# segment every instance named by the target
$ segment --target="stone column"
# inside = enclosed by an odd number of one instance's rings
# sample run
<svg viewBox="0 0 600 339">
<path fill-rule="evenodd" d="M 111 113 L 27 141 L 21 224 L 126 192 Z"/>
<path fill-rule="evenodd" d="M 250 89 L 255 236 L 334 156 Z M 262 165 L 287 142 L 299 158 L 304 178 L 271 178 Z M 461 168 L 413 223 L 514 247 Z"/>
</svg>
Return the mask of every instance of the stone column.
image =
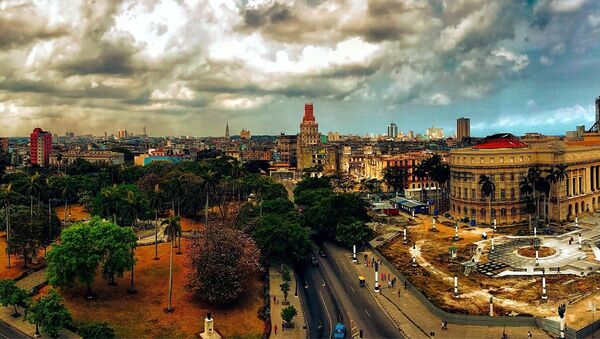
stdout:
<svg viewBox="0 0 600 339">
<path fill-rule="evenodd" d="M 458 223 L 455 223 L 455 231 L 454 240 L 457 241 L 459 240 L 458 233 Z"/>
<path fill-rule="evenodd" d="M 403 231 L 403 244 L 407 244 L 407 230 L 406 227 Z"/>
<path fill-rule="evenodd" d="M 548 299 L 546 286 L 546 282 L 545 273 L 543 273 L 542 280 L 542 293 L 541 298 L 542 300 L 546 300 Z"/>
</svg>

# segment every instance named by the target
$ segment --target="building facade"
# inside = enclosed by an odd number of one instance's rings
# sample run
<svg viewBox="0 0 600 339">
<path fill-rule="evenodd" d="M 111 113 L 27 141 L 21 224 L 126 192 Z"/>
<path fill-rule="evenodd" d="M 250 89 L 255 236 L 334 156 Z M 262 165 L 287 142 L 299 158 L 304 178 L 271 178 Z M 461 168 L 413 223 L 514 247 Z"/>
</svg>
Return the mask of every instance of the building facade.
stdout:
<svg viewBox="0 0 600 339">
<path fill-rule="evenodd" d="M 474 147 L 451 150 L 449 160 L 451 171 L 450 213 L 453 217 L 475 219 L 478 224 L 490 224 L 495 218 L 498 225 L 505 225 L 526 222 L 529 218 L 525 208 L 524 196 L 520 191 L 519 183 L 527 174 L 529 168 L 536 166 L 542 170 L 542 175 L 546 175 L 548 169 L 559 164 L 567 165 L 567 179 L 552 185 L 547 204 L 540 203 L 540 216 L 546 215 L 552 220 L 571 220 L 583 213 L 597 211 L 600 207 L 600 133 L 585 133 L 583 140 L 577 141 L 569 141 L 564 139 L 538 138 L 531 142 L 526 142 L 509 134 L 500 134 L 487 137 Z M 496 188 L 491 197 L 491 210 L 487 199 L 482 193 L 479 181 L 481 175 L 489 176 Z"/>
<path fill-rule="evenodd" d="M 59 162 L 59 158 L 58 154 L 54 153 L 49 157 L 49 164 L 55 166 L 69 165 L 73 163 L 76 159 L 80 158 L 93 163 L 97 164 L 104 163 L 114 165 L 120 165 L 125 163 L 124 154 L 119 152 L 105 151 L 68 151 L 70 152 L 61 153 L 60 156 L 61 160 Z"/>
<path fill-rule="evenodd" d="M 390 138 L 396 138 L 398 135 L 398 128 L 396 124 L 394 123 L 390 123 L 387 128 L 387 137 Z"/>
<path fill-rule="evenodd" d="M 2 137 L 1 139 L 0 137 L 0 150 L 7 152 L 9 149 L 9 139 L 7 138 Z"/>
<path fill-rule="evenodd" d="M 297 161 L 299 170 L 310 168 L 314 166 L 322 165 L 324 152 L 317 146 L 321 146 L 321 136 L 318 129 L 318 124 L 316 121 L 314 114 L 314 108 L 312 103 L 306 103 L 304 109 L 304 114 L 303 119 L 300 125 L 300 132 L 297 138 Z"/>
<path fill-rule="evenodd" d="M 50 132 L 44 131 L 40 128 L 35 128 L 30 136 L 30 161 L 32 165 L 47 166 L 49 162 L 49 157 L 52 151 L 52 135 Z"/>
<path fill-rule="evenodd" d="M 249 130 L 243 129 L 242 129 L 240 133 L 240 138 L 242 139 L 246 139 L 244 140 L 250 139 L 251 135 Z"/>
<path fill-rule="evenodd" d="M 457 122 L 456 137 L 458 141 L 462 141 L 463 139 L 471 137 L 470 136 L 470 120 L 471 119 L 462 117 L 457 119 Z"/>
<path fill-rule="evenodd" d="M 287 164 L 292 167 L 296 167 L 297 163 L 297 135 L 288 135 L 282 134 L 277 138 L 276 145 L 276 150 L 279 156 L 279 163 Z"/>
</svg>

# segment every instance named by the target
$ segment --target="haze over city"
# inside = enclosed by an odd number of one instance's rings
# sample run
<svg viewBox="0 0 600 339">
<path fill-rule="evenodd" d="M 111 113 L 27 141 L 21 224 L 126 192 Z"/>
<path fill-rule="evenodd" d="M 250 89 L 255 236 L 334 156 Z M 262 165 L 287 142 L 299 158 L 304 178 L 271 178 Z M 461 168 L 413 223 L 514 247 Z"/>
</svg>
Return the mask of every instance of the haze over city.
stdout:
<svg viewBox="0 0 600 339">
<path fill-rule="evenodd" d="M 321 1 L 203 0 L 191 1 L 24 1 L 0 0 L 0 129 L 4 135 L 25 136 L 37 125 L 60 134 L 68 130 L 81 134 L 101 135 L 122 128 L 140 132 L 145 125 L 151 135 L 223 135 L 226 120 L 235 134 L 244 127 L 259 135 L 296 132 L 304 101 L 312 101 L 322 129 L 358 134 L 383 133 L 388 122 L 395 122 L 401 131 L 422 131 L 433 124 L 452 134 L 456 117 L 471 116 L 474 136 L 507 131 L 520 134 L 533 130 L 548 134 L 563 134 L 566 126 L 594 123 L 593 103 L 600 80 L 600 2 L 588 0 L 468 1 L 351 1 L 335 0 Z"/>
</svg>

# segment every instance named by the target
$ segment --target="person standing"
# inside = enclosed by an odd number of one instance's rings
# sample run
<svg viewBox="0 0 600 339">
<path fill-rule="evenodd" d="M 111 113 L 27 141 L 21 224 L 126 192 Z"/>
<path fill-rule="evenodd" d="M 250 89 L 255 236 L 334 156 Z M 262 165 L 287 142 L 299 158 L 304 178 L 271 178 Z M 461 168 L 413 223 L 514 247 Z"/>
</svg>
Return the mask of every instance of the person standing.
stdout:
<svg viewBox="0 0 600 339">
<path fill-rule="evenodd" d="M 274 334 L 277 335 L 277 332 L 278 328 L 276 323 L 274 326 Z"/>
</svg>

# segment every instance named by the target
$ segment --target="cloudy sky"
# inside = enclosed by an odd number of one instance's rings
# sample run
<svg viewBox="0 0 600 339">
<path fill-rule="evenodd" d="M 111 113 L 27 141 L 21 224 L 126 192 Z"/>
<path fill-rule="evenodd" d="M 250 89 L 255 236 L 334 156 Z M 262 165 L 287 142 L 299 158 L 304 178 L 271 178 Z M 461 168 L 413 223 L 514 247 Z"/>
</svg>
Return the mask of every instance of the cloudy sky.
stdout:
<svg viewBox="0 0 600 339">
<path fill-rule="evenodd" d="M 321 132 L 335 130 L 345 133 L 384 133 L 387 124 L 394 120 L 405 133 L 410 129 L 420 132 L 433 125 L 445 128 L 448 135 L 454 133 L 456 117 L 470 116 L 473 134 L 538 131 L 556 135 L 579 124 L 592 124 L 594 99 L 600 95 L 600 0 L 231 0 L 144 0 L 114 1 L 0 0 L 0 135 L 25 135 L 36 125 L 62 135 L 68 129 L 80 134 L 111 134 L 122 127 L 139 134 L 145 125 L 151 135 L 223 135 L 226 120 L 235 134 L 244 127 L 256 134 L 296 133 L 305 101 L 313 101 Z"/>
</svg>

